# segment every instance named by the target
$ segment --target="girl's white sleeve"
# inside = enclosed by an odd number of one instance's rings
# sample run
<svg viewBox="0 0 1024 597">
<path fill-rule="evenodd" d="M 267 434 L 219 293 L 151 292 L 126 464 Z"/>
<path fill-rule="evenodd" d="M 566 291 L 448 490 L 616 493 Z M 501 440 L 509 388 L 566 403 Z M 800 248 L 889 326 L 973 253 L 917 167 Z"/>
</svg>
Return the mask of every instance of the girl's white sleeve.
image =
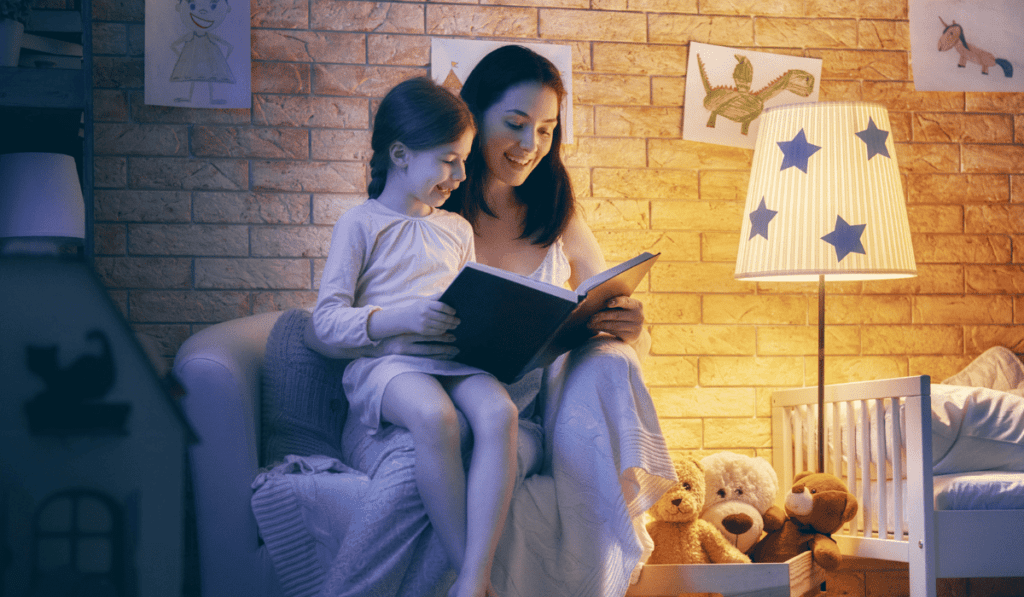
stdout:
<svg viewBox="0 0 1024 597">
<path fill-rule="evenodd" d="M 369 305 L 354 307 L 355 295 L 359 277 L 369 253 L 369 241 L 365 230 L 356 218 L 348 218 L 343 214 L 334 227 L 328 256 L 322 275 L 317 303 L 312 315 L 313 330 L 320 341 L 329 346 L 353 348 L 378 344 L 368 337 L 368 322 L 370 314 L 381 309 L 377 306 Z"/>
</svg>

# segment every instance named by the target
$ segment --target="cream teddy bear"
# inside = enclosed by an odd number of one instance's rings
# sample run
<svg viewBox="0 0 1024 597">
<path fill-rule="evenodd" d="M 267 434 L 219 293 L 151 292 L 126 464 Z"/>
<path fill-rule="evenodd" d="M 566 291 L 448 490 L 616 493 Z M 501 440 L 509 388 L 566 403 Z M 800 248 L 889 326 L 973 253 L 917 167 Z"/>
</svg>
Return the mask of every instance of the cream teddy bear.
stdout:
<svg viewBox="0 0 1024 597">
<path fill-rule="evenodd" d="M 729 452 L 718 452 L 700 460 L 705 472 L 706 492 L 704 506 L 700 517 L 714 525 L 730 543 L 746 554 L 760 538 L 763 531 L 768 532 L 780 529 L 786 517 L 785 512 L 775 504 L 778 488 L 777 474 L 766 459 Z"/>
</svg>

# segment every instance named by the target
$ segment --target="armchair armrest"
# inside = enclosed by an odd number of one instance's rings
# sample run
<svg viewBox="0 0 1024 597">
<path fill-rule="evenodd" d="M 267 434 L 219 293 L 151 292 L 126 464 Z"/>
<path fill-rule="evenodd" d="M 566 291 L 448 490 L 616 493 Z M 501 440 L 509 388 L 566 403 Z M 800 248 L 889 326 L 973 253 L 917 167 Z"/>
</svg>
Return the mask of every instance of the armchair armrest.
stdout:
<svg viewBox="0 0 1024 597">
<path fill-rule="evenodd" d="M 187 391 L 181 405 L 200 440 L 190 448 L 189 454 L 196 507 L 201 589 L 204 596 L 233 595 L 266 595 L 280 592 L 270 564 L 258 540 L 256 523 L 250 508 L 251 484 L 260 465 L 260 377 L 266 342 L 280 311 L 240 318 L 211 326 L 190 337 L 182 346 L 175 358 L 174 373 Z"/>
</svg>

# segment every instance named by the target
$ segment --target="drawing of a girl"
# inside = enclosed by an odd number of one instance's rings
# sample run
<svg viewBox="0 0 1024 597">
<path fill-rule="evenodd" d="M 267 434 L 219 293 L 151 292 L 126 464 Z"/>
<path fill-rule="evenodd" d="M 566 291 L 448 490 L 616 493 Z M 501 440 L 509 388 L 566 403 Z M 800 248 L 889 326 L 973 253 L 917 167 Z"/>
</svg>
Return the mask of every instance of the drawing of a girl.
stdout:
<svg viewBox="0 0 1024 597">
<path fill-rule="evenodd" d="M 170 82 L 190 82 L 189 89 L 187 97 L 176 97 L 175 102 L 190 102 L 196 82 L 207 82 L 211 104 L 225 104 L 227 100 L 214 98 L 213 83 L 235 83 L 235 79 L 227 61 L 233 49 L 232 45 L 224 39 L 212 33 L 211 30 L 218 28 L 231 10 L 227 0 L 178 0 L 177 10 L 187 33 L 171 45 L 171 50 L 179 56 L 170 78 Z"/>
</svg>

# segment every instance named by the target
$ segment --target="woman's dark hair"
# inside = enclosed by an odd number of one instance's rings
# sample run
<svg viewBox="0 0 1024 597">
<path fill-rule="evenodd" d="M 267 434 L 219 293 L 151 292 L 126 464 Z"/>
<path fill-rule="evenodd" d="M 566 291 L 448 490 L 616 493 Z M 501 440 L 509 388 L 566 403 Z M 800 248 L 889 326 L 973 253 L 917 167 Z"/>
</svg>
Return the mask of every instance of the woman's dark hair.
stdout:
<svg viewBox="0 0 1024 597">
<path fill-rule="evenodd" d="M 373 154 L 370 161 L 371 180 L 368 185 L 368 197 L 373 198 L 379 197 L 384 188 L 391 161 L 390 148 L 395 141 L 400 142 L 412 150 L 424 150 L 457 141 L 466 131 L 474 129 L 474 119 L 465 102 L 427 77 L 416 77 L 402 82 L 391 89 L 382 100 L 375 115 L 371 143 Z"/>
<path fill-rule="evenodd" d="M 561 160 L 562 123 L 561 116 L 553 132 L 550 150 L 522 185 L 514 189 L 518 200 L 527 207 L 523 231 L 521 237 L 541 246 L 549 246 L 563 233 L 575 211 L 575 200 L 567 170 Z M 522 46 L 508 45 L 492 51 L 479 62 L 467 78 L 460 94 L 476 118 L 478 130 L 482 127 L 485 112 L 500 100 L 511 87 L 523 83 L 537 83 L 555 91 L 560 104 L 566 93 L 558 69 L 546 58 Z M 485 201 L 484 190 L 488 171 L 479 135 L 473 141 L 472 150 L 466 163 L 467 180 L 454 191 L 443 207 L 461 214 L 473 224 L 482 213 L 493 216 Z"/>
</svg>

